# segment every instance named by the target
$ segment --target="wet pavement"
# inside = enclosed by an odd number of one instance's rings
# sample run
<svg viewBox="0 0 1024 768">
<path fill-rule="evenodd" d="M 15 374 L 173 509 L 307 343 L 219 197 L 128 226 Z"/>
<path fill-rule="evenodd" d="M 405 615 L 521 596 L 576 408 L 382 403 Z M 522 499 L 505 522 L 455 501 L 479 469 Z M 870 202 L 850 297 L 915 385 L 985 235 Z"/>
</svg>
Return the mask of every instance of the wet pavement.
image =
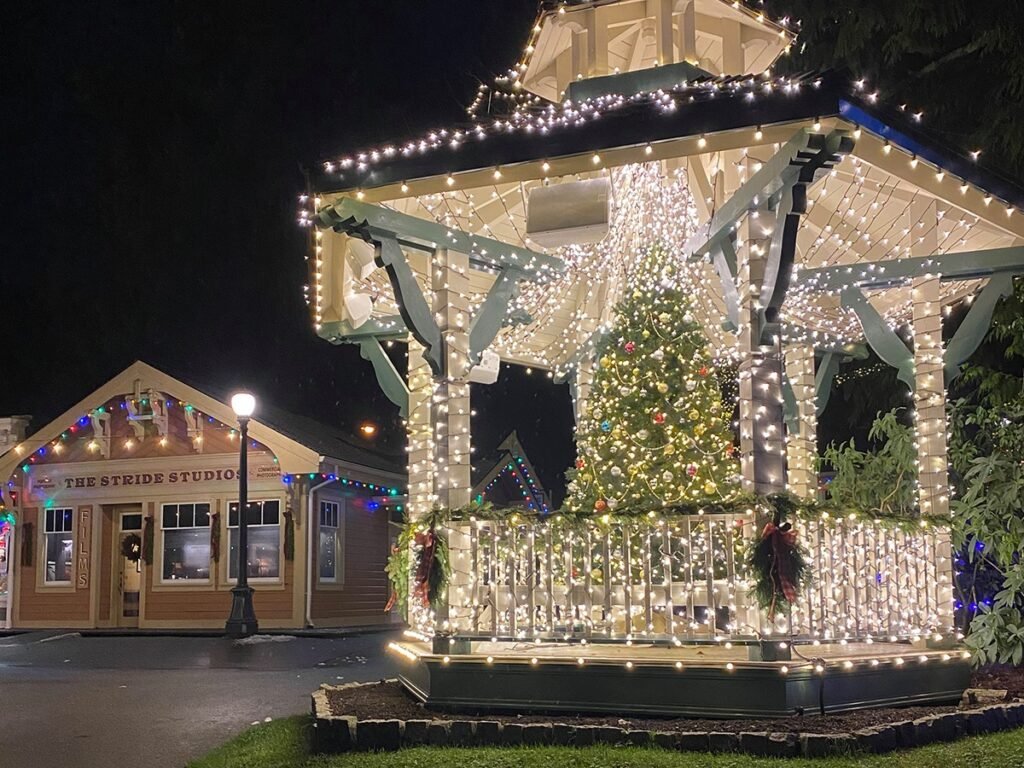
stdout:
<svg viewBox="0 0 1024 768">
<path fill-rule="evenodd" d="M 397 632 L 364 634 L 338 638 L 293 637 L 280 635 L 258 636 L 255 641 L 238 644 L 222 637 L 122 636 L 83 637 L 73 633 L 36 632 L 0 638 L 0 766 L 8 768 L 51 768 L 56 765 L 97 768 L 143 765 L 153 768 L 180 768 L 258 720 L 309 712 L 311 692 L 322 682 L 370 681 L 395 676 L 395 667 L 383 649 Z"/>
</svg>

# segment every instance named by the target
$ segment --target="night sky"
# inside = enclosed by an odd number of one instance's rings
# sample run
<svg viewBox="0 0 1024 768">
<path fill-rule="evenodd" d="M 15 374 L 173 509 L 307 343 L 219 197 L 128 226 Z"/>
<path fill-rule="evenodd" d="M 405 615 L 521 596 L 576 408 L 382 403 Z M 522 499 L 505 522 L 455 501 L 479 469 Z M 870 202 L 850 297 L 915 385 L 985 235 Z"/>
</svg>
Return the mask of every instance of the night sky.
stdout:
<svg viewBox="0 0 1024 768">
<path fill-rule="evenodd" d="M 303 171 L 327 155 L 460 122 L 479 82 L 488 82 L 515 61 L 534 18 L 535 1 L 357 2 L 334 0 L 328 3 L 26 3 L 7 10 L 4 51 L 4 119 L 3 314 L 7 344 L 0 395 L 0 414 L 30 413 L 37 429 L 138 358 L 193 381 L 224 389 L 246 385 L 279 407 L 351 427 L 368 418 L 384 426 L 379 447 L 400 451 L 403 438 L 396 409 L 381 395 L 369 366 L 351 346 L 334 347 L 316 338 L 302 296 L 307 234 L 295 225 L 296 199 L 305 186 Z M 551 384 L 542 373 L 506 369 L 492 388 L 474 387 L 475 433 L 479 455 L 490 451 L 515 427 L 547 485 L 556 485 L 573 458 L 569 389 Z"/>
</svg>

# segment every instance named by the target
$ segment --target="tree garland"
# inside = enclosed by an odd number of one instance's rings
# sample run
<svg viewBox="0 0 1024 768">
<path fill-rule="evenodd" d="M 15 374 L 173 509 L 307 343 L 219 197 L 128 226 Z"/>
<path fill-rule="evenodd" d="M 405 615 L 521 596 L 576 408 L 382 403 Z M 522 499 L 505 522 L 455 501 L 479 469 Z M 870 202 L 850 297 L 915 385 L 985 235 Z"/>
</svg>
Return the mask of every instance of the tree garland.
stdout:
<svg viewBox="0 0 1024 768">
<path fill-rule="evenodd" d="M 220 512 L 216 512 L 211 515 L 210 537 L 211 557 L 214 562 L 219 562 L 220 557 L 221 543 Z"/>
<path fill-rule="evenodd" d="M 792 520 L 818 521 L 829 520 L 856 522 L 871 522 L 907 532 L 933 526 L 941 528 L 950 526 L 950 518 L 940 515 L 921 515 L 917 509 L 907 514 L 868 510 L 849 504 L 803 499 L 787 492 L 765 496 L 750 494 L 737 494 L 728 499 L 701 503 L 691 502 L 662 506 L 625 507 L 599 515 L 581 510 L 563 510 L 546 515 L 519 507 L 499 508 L 488 502 L 475 503 L 455 509 L 435 509 L 432 514 L 435 525 L 473 519 L 515 522 L 518 518 L 525 522 L 540 520 L 568 527 L 572 530 L 629 523 L 655 524 L 687 516 L 725 514 L 735 516 L 757 514 L 773 518 L 777 512 Z M 426 519 L 406 524 L 422 530 Z"/>
</svg>

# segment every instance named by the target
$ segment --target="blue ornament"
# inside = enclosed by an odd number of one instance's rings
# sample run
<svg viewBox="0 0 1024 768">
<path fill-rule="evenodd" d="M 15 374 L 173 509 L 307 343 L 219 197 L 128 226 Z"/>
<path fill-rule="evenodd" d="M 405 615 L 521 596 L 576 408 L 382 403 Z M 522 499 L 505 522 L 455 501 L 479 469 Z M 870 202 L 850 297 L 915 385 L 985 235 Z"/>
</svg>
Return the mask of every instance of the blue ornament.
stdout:
<svg viewBox="0 0 1024 768">
<path fill-rule="evenodd" d="M 611 431 L 612 426 L 610 421 L 606 420 L 601 423 L 601 427 L 602 431 L 607 432 Z"/>
</svg>

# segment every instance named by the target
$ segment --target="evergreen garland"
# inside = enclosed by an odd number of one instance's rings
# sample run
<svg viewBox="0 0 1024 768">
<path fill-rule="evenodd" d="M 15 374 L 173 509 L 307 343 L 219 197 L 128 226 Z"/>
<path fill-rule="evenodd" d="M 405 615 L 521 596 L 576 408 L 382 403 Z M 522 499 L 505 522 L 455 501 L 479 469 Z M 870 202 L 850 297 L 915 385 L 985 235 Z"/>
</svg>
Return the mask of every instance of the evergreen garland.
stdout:
<svg viewBox="0 0 1024 768">
<path fill-rule="evenodd" d="M 284 543 L 283 547 L 285 560 L 289 562 L 294 561 L 295 549 L 295 530 L 294 515 L 290 509 L 285 511 L 284 516 L 285 520 L 284 537 Z"/>
<path fill-rule="evenodd" d="M 220 554 L 221 533 L 220 522 L 220 513 L 216 512 L 211 515 L 211 530 L 210 535 L 211 557 L 214 562 L 219 562 Z"/>
</svg>

